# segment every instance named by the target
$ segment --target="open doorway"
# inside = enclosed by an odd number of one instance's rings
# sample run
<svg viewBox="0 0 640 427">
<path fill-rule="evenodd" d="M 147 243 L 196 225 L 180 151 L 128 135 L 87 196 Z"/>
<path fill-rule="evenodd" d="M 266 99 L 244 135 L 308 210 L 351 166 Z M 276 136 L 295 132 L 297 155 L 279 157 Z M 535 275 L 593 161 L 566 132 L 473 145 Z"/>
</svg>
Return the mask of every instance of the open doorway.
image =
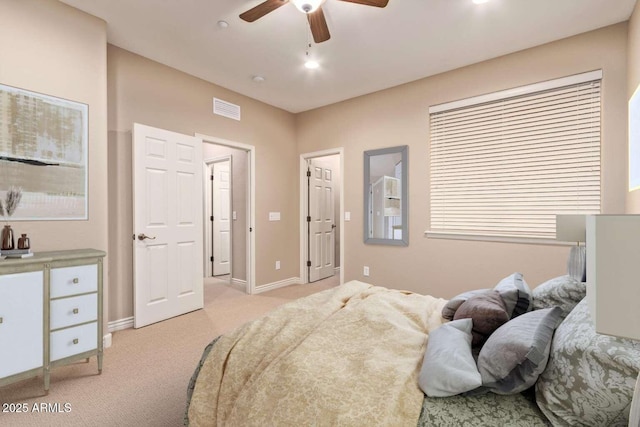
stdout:
<svg viewBox="0 0 640 427">
<path fill-rule="evenodd" d="M 234 198 L 242 203 L 244 199 L 244 194 L 233 193 L 233 169 L 232 165 L 233 155 L 229 154 L 219 157 L 205 160 L 206 169 L 205 181 L 205 261 L 209 259 L 205 266 L 205 277 L 215 277 L 219 279 L 227 279 L 231 284 L 232 249 L 233 235 L 232 218 L 237 218 L 237 212 L 233 209 L 240 203 L 234 203 Z"/>
<path fill-rule="evenodd" d="M 253 158 L 253 147 L 246 145 L 203 135 L 197 135 L 203 139 L 204 187 L 204 200 L 203 213 L 205 222 L 204 233 L 204 245 L 205 299 L 206 301 L 207 284 L 225 284 L 251 294 L 255 286 L 253 280 L 255 270 L 253 225 L 254 221 L 253 198 L 254 183 L 253 178 L 254 163 Z"/>
<path fill-rule="evenodd" d="M 342 148 L 319 152 L 303 154 L 300 159 L 300 175 L 301 225 L 300 229 L 301 255 L 301 277 L 303 283 L 315 282 L 339 274 L 341 285 L 344 281 L 344 272 L 342 268 L 344 257 L 344 251 L 343 247 L 344 237 L 343 216 L 344 218 L 343 152 Z"/>
</svg>

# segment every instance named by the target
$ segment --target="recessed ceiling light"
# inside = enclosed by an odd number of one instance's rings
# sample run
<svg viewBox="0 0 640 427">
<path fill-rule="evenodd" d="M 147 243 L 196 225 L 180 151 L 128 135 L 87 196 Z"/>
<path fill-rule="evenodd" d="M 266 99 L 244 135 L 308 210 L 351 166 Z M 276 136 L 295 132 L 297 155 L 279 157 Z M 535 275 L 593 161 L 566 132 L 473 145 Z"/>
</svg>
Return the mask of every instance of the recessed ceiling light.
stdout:
<svg viewBox="0 0 640 427">
<path fill-rule="evenodd" d="M 217 22 L 217 26 L 222 29 L 225 29 L 229 27 L 229 26 L 228 22 L 224 21 L 225 20 L 221 20 Z"/>
<path fill-rule="evenodd" d="M 476 4 L 481 4 L 486 3 L 490 0 L 471 0 Z"/>
<path fill-rule="evenodd" d="M 256 83 L 261 83 L 265 81 L 265 79 L 264 77 L 259 75 L 256 75 L 252 77 L 252 80 Z"/>
<path fill-rule="evenodd" d="M 319 63 L 316 61 L 310 59 L 305 62 L 305 67 L 309 69 L 316 69 L 319 67 Z"/>
</svg>

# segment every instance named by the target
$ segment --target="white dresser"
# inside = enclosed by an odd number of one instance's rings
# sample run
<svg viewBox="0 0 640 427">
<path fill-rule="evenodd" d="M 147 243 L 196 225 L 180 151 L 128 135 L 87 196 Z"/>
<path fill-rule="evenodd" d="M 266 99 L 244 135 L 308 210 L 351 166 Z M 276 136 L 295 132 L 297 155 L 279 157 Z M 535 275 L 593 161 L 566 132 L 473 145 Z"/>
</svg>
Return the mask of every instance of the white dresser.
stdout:
<svg viewBox="0 0 640 427">
<path fill-rule="evenodd" d="M 7 259 L 0 261 L 0 386 L 42 374 L 45 391 L 49 389 L 50 370 L 58 366 L 97 355 L 98 372 L 102 371 L 103 346 L 102 339 L 103 320 L 102 305 L 103 270 L 102 265 L 105 252 L 91 249 L 35 253 L 34 257 L 23 259 Z"/>
</svg>

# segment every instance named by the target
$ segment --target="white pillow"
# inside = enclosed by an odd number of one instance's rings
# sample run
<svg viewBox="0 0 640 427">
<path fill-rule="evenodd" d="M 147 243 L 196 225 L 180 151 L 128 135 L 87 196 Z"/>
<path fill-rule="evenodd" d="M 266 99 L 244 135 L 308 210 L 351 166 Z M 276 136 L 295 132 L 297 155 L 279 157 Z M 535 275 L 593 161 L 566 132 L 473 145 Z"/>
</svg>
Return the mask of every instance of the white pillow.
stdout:
<svg viewBox="0 0 640 427">
<path fill-rule="evenodd" d="M 456 395 L 478 388 L 483 382 L 472 354 L 471 346 L 472 336 L 471 332 L 473 324 L 472 319 L 466 318 L 446 323 L 431 332 L 428 339 L 427 347 L 419 377 L 419 386 L 428 397 L 443 397 Z"/>
</svg>

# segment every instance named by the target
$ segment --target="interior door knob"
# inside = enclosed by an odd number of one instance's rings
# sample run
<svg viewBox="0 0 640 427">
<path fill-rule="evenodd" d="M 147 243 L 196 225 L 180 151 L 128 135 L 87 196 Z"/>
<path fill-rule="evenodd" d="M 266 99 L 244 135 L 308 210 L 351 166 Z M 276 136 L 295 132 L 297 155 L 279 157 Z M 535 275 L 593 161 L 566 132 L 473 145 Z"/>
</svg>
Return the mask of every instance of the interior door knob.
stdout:
<svg viewBox="0 0 640 427">
<path fill-rule="evenodd" d="M 137 238 L 141 241 L 146 240 L 144 239 L 154 240 L 157 238 L 155 237 L 146 236 L 144 233 L 140 233 L 142 234 L 138 234 Z"/>
</svg>

